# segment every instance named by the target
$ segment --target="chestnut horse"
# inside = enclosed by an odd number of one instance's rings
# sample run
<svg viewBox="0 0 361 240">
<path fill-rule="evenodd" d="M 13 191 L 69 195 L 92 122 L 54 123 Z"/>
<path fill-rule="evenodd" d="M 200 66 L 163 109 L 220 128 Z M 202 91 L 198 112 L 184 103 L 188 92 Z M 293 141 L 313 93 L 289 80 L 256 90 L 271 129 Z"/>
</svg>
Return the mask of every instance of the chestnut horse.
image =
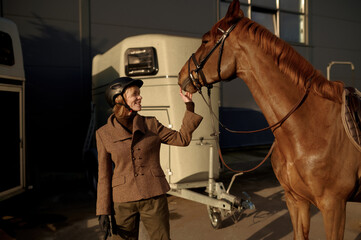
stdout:
<svg viewBox="0 0 361 240">
<path fill-rule="evenodd" d="M 183 90 L 193 93 L 203 86 L 209 86 L 214 83 L 224 80 L 231 80 L 237 77 L 242 79 L 247 85 L 269 124 L 271 126 L 290 113 L 290 109 L 295 108 L 289 118 L 272 128 L 275 139 L 274 148 L 271 160 L 273 169 L 277 178 L 285 191 L 286 202 L 290 213 L 294 231 L 294 239 L 308 239 L 310 224 L 310 203 L 314 204 L 322 213 L 327 239 L 343 239 L 345 224 L 346 202 L 360 199 L 359 192 L 361 169 L 361 153 L 352 143 L 346 133 L 341 119 L 342 97 L 344 87 L 342 82 L 332 82 L 328 80 L 288 44 L 271 33 L 260 25 L 246 17 L 240 9 L 239 0 L 234 0 L 230 5 L 226 16 L 219 21 L 203 36 L 201 46 L 184 65 L 179 74 L 179 84 Z M 296 102 L 301 103 L 295 107 Z"/>
</svg>

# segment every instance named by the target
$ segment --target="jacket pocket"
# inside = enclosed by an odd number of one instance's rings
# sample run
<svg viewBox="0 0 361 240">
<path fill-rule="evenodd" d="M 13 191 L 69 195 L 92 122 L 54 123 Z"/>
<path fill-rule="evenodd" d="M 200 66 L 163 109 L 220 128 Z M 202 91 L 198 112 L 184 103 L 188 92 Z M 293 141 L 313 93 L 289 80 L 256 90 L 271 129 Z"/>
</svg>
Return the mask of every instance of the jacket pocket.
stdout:
<svg viewBox="0 0 361 240">
<path fill-rule="evenodd" d="M 125 176 L 120 176 L 112 179 L 112 187 L 115 187 L 120 185 L 125 184 L 126 180 L 125 182 Z"/>
<path fill-rule="evenodd" d="M 165 177 L 165 175 L 162 169 L 158 168 L 151 168 L 151 172 L 154 177 Z"/>
</svg>

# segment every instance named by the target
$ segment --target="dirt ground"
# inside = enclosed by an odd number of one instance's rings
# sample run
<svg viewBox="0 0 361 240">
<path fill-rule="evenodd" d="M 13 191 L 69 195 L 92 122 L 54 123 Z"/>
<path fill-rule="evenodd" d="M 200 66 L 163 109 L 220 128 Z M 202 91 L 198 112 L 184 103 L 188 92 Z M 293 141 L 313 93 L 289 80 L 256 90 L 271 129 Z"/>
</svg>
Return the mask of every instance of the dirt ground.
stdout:
<svg viewBox="0 0 361 240">
<path fill-rule="evenodd" d="M 239 197 L 244 190 L 251 196 L 251 200 L 255 205 L 255 210 L 245 210 L 238 219 L 227 218 L 223 220 L 221 228 L 216 230 L 211 226 L 206 206 L 196 202 L 173 196 L 168 196 L 170 214 L 171 234 L 172 240 L 204 240 L 238 239 L 251 240 L 286 240 L 293 239 L 292 226 L 284 198 L 283 190 L 274 175 L 269 160 L 256 171 L 237 177 L 229 193 Z M 95 213 L 95 197 L 93 193 L 85 189 L 79 189 L 60 193 L 44 193 L 28 192 L 9 201 L 0 203 L 0 240 L 12 239 L 23 240 L 76 240 L 80 239 L 93 240 L 102 239 Z M 242 169 L 247 169 L 254 166 L 265 156 L 267 149 L 251 149 L 253 150 L 229 151 L 225 153 L 226 162 L 233 168 Z M 361 203 L 348 203 L 345 236 L 345 240 L 361 240 Z M 322 217 L 317 208 L 311 207 L 311 224 L 310 239 L 325 239 Z M 231 172 L 225 171 L 217 182 L 223 182 L 227 188 L 232 176 Z M 141 226 L 140 236 L 141 240 L 149 239 Z M 201 188 L 196 191 L 203 191 Z"/>
</svg>

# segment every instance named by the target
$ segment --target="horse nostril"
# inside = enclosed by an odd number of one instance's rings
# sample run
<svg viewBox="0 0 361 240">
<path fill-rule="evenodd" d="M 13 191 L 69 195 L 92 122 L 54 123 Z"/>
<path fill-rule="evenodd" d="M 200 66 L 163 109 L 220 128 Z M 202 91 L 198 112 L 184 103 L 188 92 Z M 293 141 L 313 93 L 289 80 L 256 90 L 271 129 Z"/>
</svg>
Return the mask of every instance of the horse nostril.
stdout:
<svg viewBox="0 0 361 240">
<path fill-rule="evenodd" d="M 183 91 L 186 91 L 186 88 L 189 83 L 191 83 L 191 81 L 190 77 L 187 77 L 183 82 L 181 87 Z"/>
</svg>

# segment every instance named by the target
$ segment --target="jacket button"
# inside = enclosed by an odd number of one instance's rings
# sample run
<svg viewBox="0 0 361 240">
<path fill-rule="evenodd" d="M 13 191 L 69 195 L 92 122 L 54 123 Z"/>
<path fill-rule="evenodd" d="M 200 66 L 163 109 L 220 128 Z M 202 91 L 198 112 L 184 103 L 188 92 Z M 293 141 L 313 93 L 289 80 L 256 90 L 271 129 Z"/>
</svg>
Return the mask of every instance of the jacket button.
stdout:
<svg viewBox="0 0 361 240">
<path fill-rule="evenodd" d="M 136 173 L 133 175 L 136 177 L 139 175 Z"/>
<path fill-rule="evenodd" d="M 134 156 L 132 159 L 133 161 L 137 159 L 135 158 Z"/>
</svg>

